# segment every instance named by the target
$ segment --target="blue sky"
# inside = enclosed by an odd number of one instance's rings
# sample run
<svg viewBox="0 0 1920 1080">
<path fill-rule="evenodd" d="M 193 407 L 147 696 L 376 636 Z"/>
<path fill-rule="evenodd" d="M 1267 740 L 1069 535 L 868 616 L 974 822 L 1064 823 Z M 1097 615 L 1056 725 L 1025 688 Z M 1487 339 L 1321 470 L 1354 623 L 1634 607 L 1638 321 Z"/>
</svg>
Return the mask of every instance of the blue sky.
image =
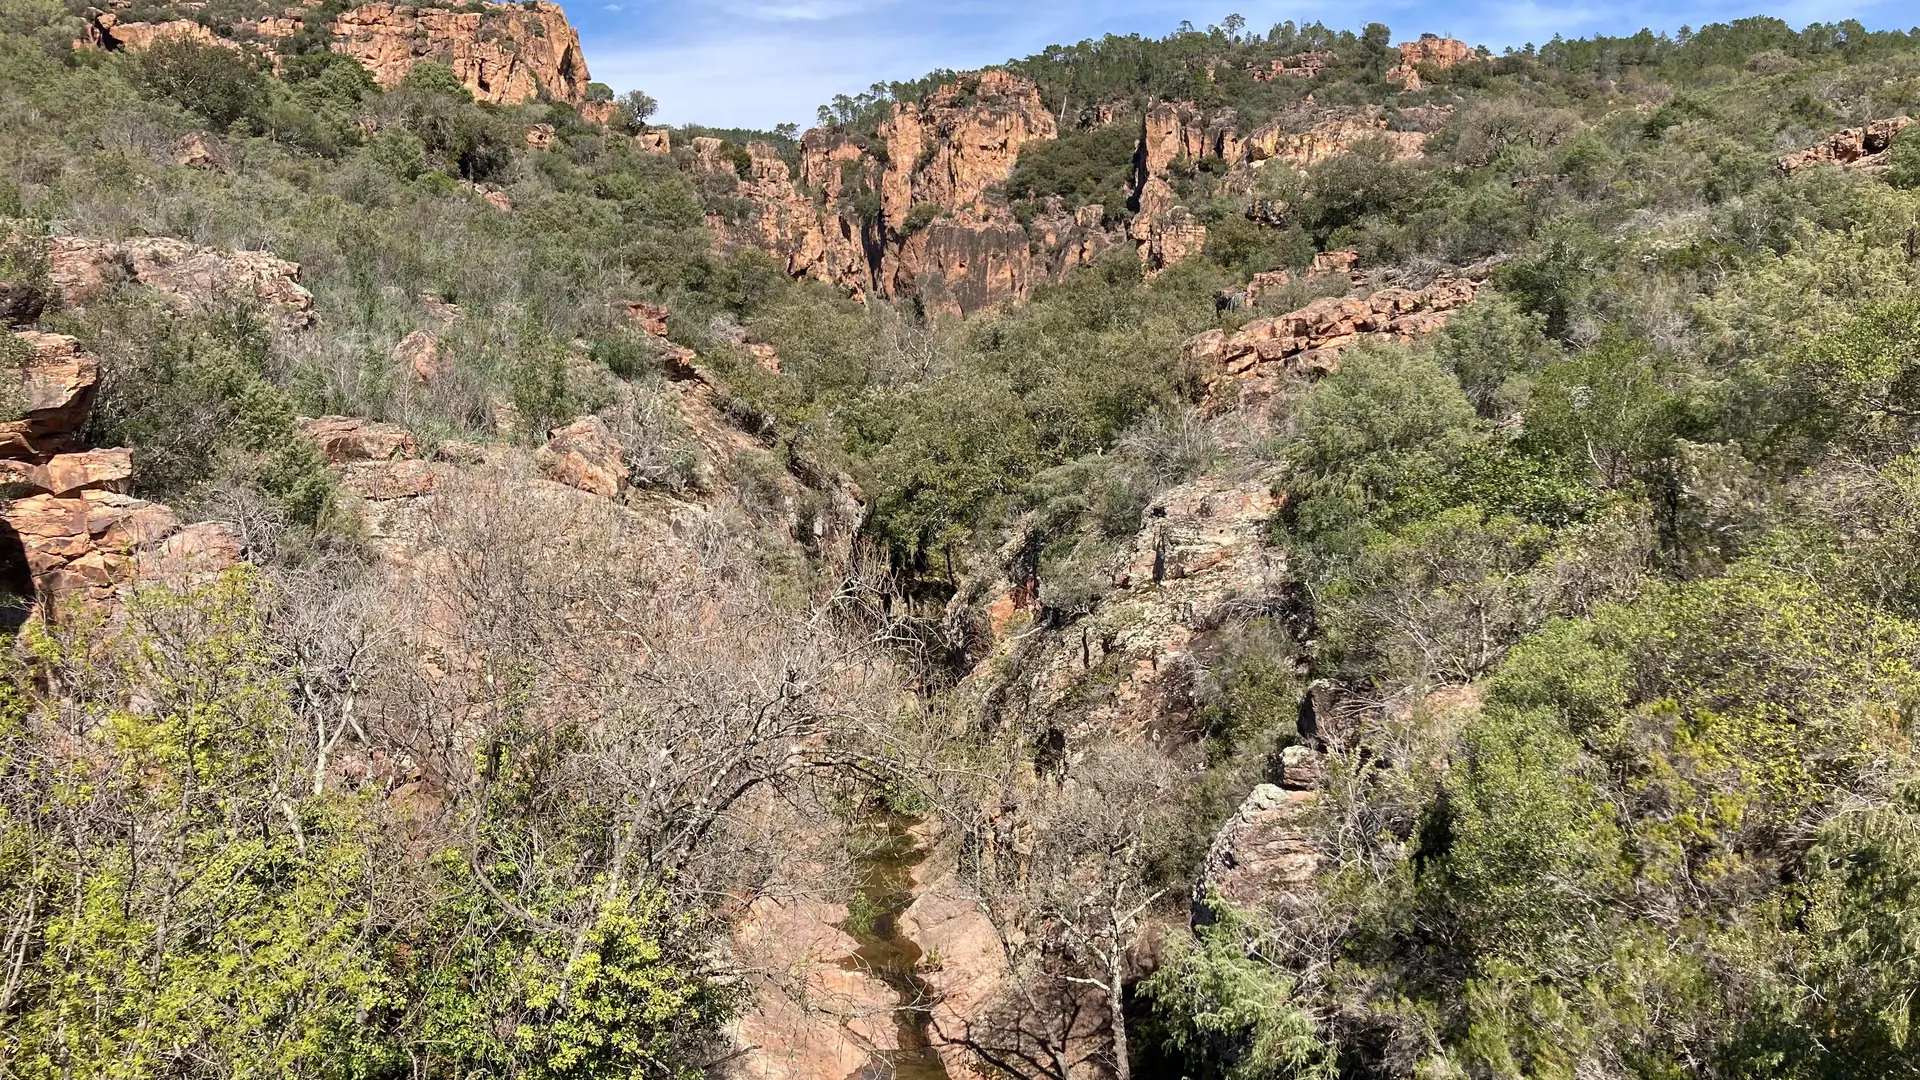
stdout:
<svg viewBox="0 0 1920 1080">
<path fill-rule="evenodd" d="M 1184 19 L 1203 27 L 1235 11 L 1260 30 L 1286 19 L 1354 28 L 1372 20 L 1388 23 L 1399 41 L 1428 30 L 1496 48 L 1543 41 L 1555 34 L 1630 33 L 1646 25 L 1662 31 L 1755 14 L 1772 14 L 1794 24 L 1857 18 L 1876 30 L 1920 23 L 1913 0 L 1812 0 L 1664 3 L 1641 0 L 1508 0 L 1371 0 L 1363 4 L 1330 0 L 966 0 L 561 0 L 579 31 L 593 76 L 620 91 L 642 88 L 661 101 L 660 122 L 769 128 L 786 120 L 810 126 L 816 106 L 838 93 L 856 93 L 876 81 L 912 78 L 937 68 L 971 69 L 1110 32 L 1164 35 Z"/>
</svg>

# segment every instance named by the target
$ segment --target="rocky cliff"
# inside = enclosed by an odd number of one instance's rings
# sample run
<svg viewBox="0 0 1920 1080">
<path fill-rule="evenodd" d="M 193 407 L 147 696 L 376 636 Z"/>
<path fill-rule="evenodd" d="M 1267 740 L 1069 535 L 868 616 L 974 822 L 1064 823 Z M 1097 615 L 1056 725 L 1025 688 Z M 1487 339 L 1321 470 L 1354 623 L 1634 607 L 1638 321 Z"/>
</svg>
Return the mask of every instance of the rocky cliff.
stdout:
<svg viewBox="0 0 1920 1080">
<path fill-rule="evenodd" d="M 578 36 L 559 5 L 542 0 L 508 4 L 483 0 L 453 8 L 403 6 L 385 2 L 367 3 L 343 12 L 330 24 L 331 50 L 359 61 L 383 88 L 399 84 L 415 63 L 428 60 L 447 65 L 478 100 L 506 104 L 545 99 L 583 105 L 590 77 Z M 226 42 L 203 24 L 189 19 L 154 22 L 124 22 L 117 13 L 94 11 L 77 46 L 139 51 L 168 36 L 183 36 L 207 42 Z M 302 27 L 302 9 L 320 6 L 312 0 L 281 15 L 241 21 L 234 30 L 259 44 L 269 61 L 277 58 L 273 46 Z"/>
<path fill-rule="evenodd" d="M 1383 139 L 1402 157 L 1418 156 L 1425 141 L 1451 114 L 1446 106 L 1407 110 L 1393 128 L 1379 106 L 1298 106 L 1248 129 L 1231 110 L 1206 111 L 1193 103 L 1160 102 L 1137 114 L 1111 103 L 1082 111 L 1081 127 L 1100 127 L 1132 116 L 1140 126 L 1130 198 L 1133 219 L 1122 228 L 1109 224 L 1100 205 L 1068 206 L 1053 200 L 1032 218 L 1017 220 L 998 187 L 1011 176 L 1023 147 L 1060 137 L 1058 124 L 1043 104 L 1038 85 L 1004 71 L 992 70 L 940 87 L 923 101 L 897 104 L 871 140 L 825 128 L 808 131 L 797 143 L 797 171 L 770 145 L 755 142 L 737 150 L 714 138 L 696 138 L 686 158 L 689 168 L 731 188 L 732 199 L 708 218 L 724 245 L 762 249 L 783 263 L 790 275 L 832 283 L 854 295 L 916 300 L 930 315 L 958 314 L 1025 299 L 1034 287 L 1129 241 L 1150 274 L 1175 265 L 1205 248 L 1207 229 L 1180 200 L 1171 181 L 1175 169 L 1216 160 L 1227 190 L 1250 191 L 1254 171 L 1266 167 L 1304 168 L 1345 152 L 1363 139 Z M 1326 58 L 1279 68 L 1288 78 L 1319 76 Z M 1434 64 L 1454 54 L 1425 42 L 1406 45 Z M 664 153 L 663 139 L 648 136 L 648 149 Z"/>
<path fill-rule="evenodd" d="M 717 140 L 695 140 L 690 165 L 695 171 L 720 176 L 735 173 L 741 212 L 709 219 L 725 244 L 763 249 L 782 261 L 792 275 L 829 282 L 854 294 L 918 299 L 931 314 L 957 314 L 1027 297 L 1036 276 L 1028 233 L 989 192 L 1010 176 L 1023 144 L 1057 137 L 1056 125 L 1032 82 L 998 70 L 941 87 L 922 102 L 897 104 L 875 139 L 853 138 L 820 128 L 806 133 L 799 143 L 799 178 L 767 144 L 748 145 L 746 168 L 742 171 Z"/>
<path fill-rule="evenodd" d="M 578 37 L 559 5 L 542 0 L 529 3 L 487 4 L 456 10 L 406 7 L 384 2 L 366 4 L 343 13 L 332 25 L 332 51 L 356 58 L 384 88 L 398 84 L 415 63 L 426 59 L 446 64 L 478 100 L 512 104 L 544 97 L 577 105 L 583 102 L 590 77 Z"/>
</svg>

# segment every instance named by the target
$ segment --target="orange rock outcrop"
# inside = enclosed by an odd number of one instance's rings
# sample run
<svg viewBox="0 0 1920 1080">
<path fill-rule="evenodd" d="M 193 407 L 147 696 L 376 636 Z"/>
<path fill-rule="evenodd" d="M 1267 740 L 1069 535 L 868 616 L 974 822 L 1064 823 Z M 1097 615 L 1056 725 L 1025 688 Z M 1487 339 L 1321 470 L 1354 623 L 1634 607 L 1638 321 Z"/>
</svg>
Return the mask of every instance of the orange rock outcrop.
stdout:
<svg viewBox="0 0 1920 1080">
<path fill-rule="evenodd" d="M 188 314 L 224 300 L 238 298 L 256 300 L 275 325 L 295 330 L 312 324 L 312 296 L 300 283 L 299 265 L 260 251 L 221 251 L 166 237 L 140 238 L 118 241 L 56 235 L 47 239 L 48 279 L 70 305 L 83 305 L 117 284 L 135 284 L 154 289 L 177 314 Z"/>
<path fill-rule="evenodd" d="M 578 105 L 584 102 L 590 77 L 578 36 L 559 5 L 542 0 L 524 3 L 484 4 L 484 10 L 417 8 L 382 2 L 366 4 L 343 13 L 332 25 L 332 51 L 357 59 L 383 88 L 399 84 L 416 62 L 430 60 L 446 64 L 479 101 L 514 103 L 545 97 Z"/>
<path fill-rule="evenodd" d="M 1149 274 L 1171 267 L 1205 249 L 1207 229 L 1179 200 L 1169 182 L 1179 164 L 1219 159 L 1231 190 L 1248 190 L 1253 169 L 1272 161 L 1303 168 L 1347 152 L 1368 139 L 1382 141 L 1397 158 L 1417 157 L 1430 133 L 1445 124 L 1451 110 L 1441 105 L 1401 114 L 1415 130 L 1393 130 L 1379 106 L 1318 108 L 1309 101 L 1247 131 L 1231 110 L 1209 113 L 1189 102 L 1161 102 L 1142 113 L 1131 201 L 1135 216 L 1126 231 L 1108 223 L 1104 207 L 1048 204 L 1023 224 L 994 189 L 1010 177 L 1023 147 L 1059 136 L 1034 82 L 994 69 L 942 87 L 920 102 L 898 104 L 878 130 L 884 154 L 866 140 L 829 129 L 808 131 L 790 160 L 763 142 L 736 149 L 715 138 L 696 138 L 683 160 L 696 173 L 732 181 L 737 202 L 707 220 L 725 246 L 758 248 L 779 260 L 791 276 L 828 282 L 857 297 L 912 298 L 933 315 L 965 313 L 1026 298 L 1034 287 L 1130 239 Z M 1402 55 L 1442 66 L 1476 56 L 1472 49 L 1450 39 L 1428 38 L 1407 45 Z M 1083 128 L 1115 123 L 1129 110 L 1108 103 L 1082 109 L 1077 122 Z M 1307 54 L 1275 62 L 1288 76 L 1317 74 L 1327 56 Z M 666 152 L 666 139 L 648 141 L 651 152 Z"/>
<path fill-rule="evenodd" d="M 15 496 L 0 508 L 0 589 L 9 594 L 0 601 L 13 619 L 37 607 L 44 612 L 65 600 L 109 601 L 140 577 L 218 571 L 239 559 L 239 539 L 222 525 L 183 526 L 167 507 L 125 494 L 132 478 L 132 453 L 125 449 L 79 450 L 79 430 L 86 422 L 99 377 L 99 363 L 71 337 L 23 329 L 12 336 L 24 353 L 11 394 L 21 418 L 0 426 L 0 478 Z"/>
<path fill-rule="evenodd" d="M 1476 267 L 1462 274 L 1444 274 L 1422 287 L 1387 286 L 1363 295 L 1323 298 L 1286 314 L 1254 321 L 1232 334 L 1220 329 L 1208 330 L 1186 341 L 1182 352 L 1215 396 L 1236 383 L 1259 396 L 1270 396 L 1285 376 L 1314 376 L 1331 370 L 1344 350 L 1370 342 L 1407 343 L 1440 329 L 1454 311 L 1468 304 L 1476 294 L 1485 268 Z"/>
<path fill-rule="evenodd" d="M 74 45 L 114 50 L 143 51 L 162 39 L 176 37 L 209 43 L 225 43 L 206 27 L 192 20 L 185 19 L 156 22 L 123 22 L 113 12 L 94 12 L 83 28 L 83 36 Z"/>
<path fill-rule="evenodd" d="M 766 143 L 749 144 L 747 175 L 736 180 L 746 211 L 737 219 L 709 219 L 726 244 L 761 248 L 781 260 L 791 275 L 827 281 L 857 296 L 873 292 L 892 298 L 917 298 L 929 312 L 958 314 L 1026 297 L 1036 278 L 1027 233 L 988 193 L 1009 177 L 1023 145 L 1057 136 L 1057 126 L 1034 83 L 1001 70 L 942 87 L 920 102 L 898 104 L 879 130 L 887 148 L 884 162 L 866 142 L 825 130 L 808 131 L 799 144 L 799 175 Z M 695 140 L 691 162 L 695 171 L 722 176 L 736 168 L 722 145 Z"/>
<path fill-rule="evenodd" d="M 1401 62 L 1385 74 L 1388 81 L 1399 83 L 1408 91 L 1417 91 L 1423 88 L 1419 72 L 1422 65 L 1432 69 L 1443 70 L 1477 59 L 1478 55 L 1474 48 L 1461 41 L 1424 33 L 1417 41 L 1401 43 L 1398 47 Z"/>
<path fill-rule="evenodd" d="M 576 105 L 601 124 L 611 115 L 609 103 L 585 101 L 590 77 L 579 39 L 560 5 L 542 0 L 503 3 L 486 0 L 456 8 L 418 7 L 382 1 L 345 10 L 330 26 L 331 50 L 359 61 L 383 88 L 398 85 L 418 61 L 445 63 L 478 100 L 506 105 L 544 98 Z M 196 21 L 123 22 L 113 12 L 94 12 L 75 46 L 140 51 L 171 35 L 240 48 Z M 262 43 L 265 56 L 274 60 L 274 45 L 300 28 L 302 20 L 289 16 L 274 16 L 240 24 Z"/>
<path fill-rule="evenodd" d="M 1782 156 L 1776 163 L 1780 171 L 1789 174 L 1808 167 L 1827 164 L 1865 168 L 1872 168 L 1882 165 L 1895 137 L 1915 122 L 1912 118 L 1902 115 L 1839 131 L 1823 142 L 1809 148 Z"/>
</svg>

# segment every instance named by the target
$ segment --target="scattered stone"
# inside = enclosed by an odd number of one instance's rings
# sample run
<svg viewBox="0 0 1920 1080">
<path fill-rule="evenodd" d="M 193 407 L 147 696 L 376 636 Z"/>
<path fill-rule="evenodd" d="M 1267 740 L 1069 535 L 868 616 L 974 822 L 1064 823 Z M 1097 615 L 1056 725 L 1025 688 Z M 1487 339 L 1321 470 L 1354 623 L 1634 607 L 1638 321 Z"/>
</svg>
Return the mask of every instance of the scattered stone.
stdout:
<svg viewBox="0 0 1920 1080">
<path fill-rule="evenodd" d="M 341 486 L 353 494 L 372 501 L 385 501 L 422 496 L 435 491 L 439 477 L 431 463 L 418 459 L 402 458 L 377 461 L 347 461 L 338 466 Z"/>
<path fill-rule="evenodd" d="M 218 251 L 174 238 L 140 238 L 118 241 L 59 236 L 48 238 L 49 279 L 70 305 L 83 305 L 117 284 L 136 284 L 156 290 L 177 314 L 193 314 L 234 295 L 260 300 L 268 316 L 283 329 L 299 329 L 312 325 L 312 296 L 300 283 L 300 266 L 261 251 Z"/>
<path fill-rule="evenodd" d="M 186 167 L 211 171 L 224 171 L 228 166 L 226 156 L 211 142 L 207 133 L 193 132 L 182 137 L 175 149 L 175 163 Z"/>
<path fill-rule="evenodd" d="M 652 336 L 663 338 L 667 336 L 670 311 L 665 306 L 639 301 L 619 301 L 614 305 L 627 320 Z"/>
<path fill-rule="evenodd" d="M 749 343 L 745 347 L 760 367 L 771 373 L 778 374 L 781 370 L 781 363 L 780 358 L 774 346 L 768 344 L 754 343 Z"/>
<path fill-rule="evenodd" d="M 462 309 L 457 305 L 431 292 L 422 292 L 417 295 L 416 299 L 420 306 L 428 315 L 445 326 L 459 321 L 463 314 Z"/>
<path fill-rule="evenodd" d="M 531 126 L 525 134 L 524 139 L 526 146 L 531 149 L 542 151 L 548 150 L 553 146 L 555 139 L 555 129 L 553 125 L 545 123 L 538 123 Z"/>
<path fill-rule="evenodd" d="M 414 380 L 422 384 L 430 384 L 451 373 L 453 365 L 452 352 L 432 333 L 421 329 L 410 333 L 397 344 L 393 352 L 393 361 L 409 370 Z"/>
<path fill-rule="evenodd" d="M 671 152 L 670 130 L 666 128 L 652 128 L 643 131 L 635 136 L 635 143 L 641 153 L 664 155 Z"/>
<path fill-rule="evenodd" d="M 398 426 L 359 418 L 331 415 L 312 419 L 300 419 L 299 424 L 301 431 L 316 442 L 327 461 L 335 465 L 357 461 L 381 461 L 418 458 L 421 450 L 410 432 Z"/>
<path fill-rule="evenodd" d="M 536 455 L 537 462 L 548 477 L 566 485 L 611 499 L 617 499 L 625 490 L 630 480 L 625 448 L 598 416 L 584 416 L 570 424 L 553 430 L 547 443 Z"/>
</svg>

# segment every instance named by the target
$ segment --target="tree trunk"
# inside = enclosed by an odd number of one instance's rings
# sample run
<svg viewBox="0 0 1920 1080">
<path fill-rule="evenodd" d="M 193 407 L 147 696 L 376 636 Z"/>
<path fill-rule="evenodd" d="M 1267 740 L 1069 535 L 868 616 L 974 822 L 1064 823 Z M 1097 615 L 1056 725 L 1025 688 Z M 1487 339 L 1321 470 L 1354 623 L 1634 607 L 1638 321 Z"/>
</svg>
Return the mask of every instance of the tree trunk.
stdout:
<svg viewBox="0 0 1920 1080">
<path fill-rule="evenodd" d="M 1124 955 L 1116 951 L 1109 963 L 1109 998 L 1111 1035 L 1113 1050 L 1115 1080 L 1130 1080 L 1129 1048 L 1124 1010 L 1124 990 L 1123 983 Z"/>
</svg>

